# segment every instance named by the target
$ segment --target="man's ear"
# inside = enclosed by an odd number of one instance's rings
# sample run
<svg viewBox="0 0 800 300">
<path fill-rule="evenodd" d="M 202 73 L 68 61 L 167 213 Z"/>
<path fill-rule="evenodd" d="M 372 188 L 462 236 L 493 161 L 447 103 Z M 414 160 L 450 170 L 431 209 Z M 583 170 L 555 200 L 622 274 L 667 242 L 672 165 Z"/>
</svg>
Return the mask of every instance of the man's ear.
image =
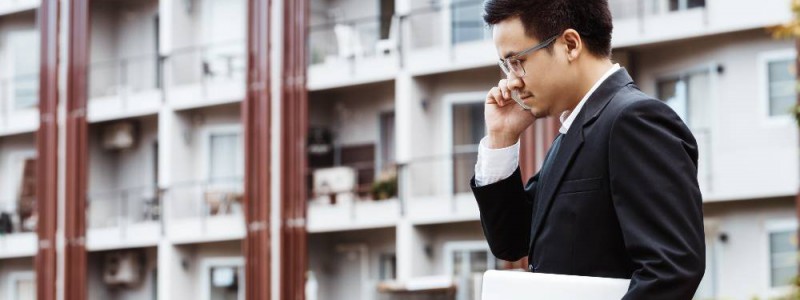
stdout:
<svg viewBox="0 0 800 300">
<path fill-rule="evenodd" d="M 567 29 L 562 33 L 562 37 L 564 44 L 563 50 L 566 51 L 567 58 L 569 62 L 573 62 L 581 55 L 583 48 L 583 44 L 580 35 L 576 30 L 572 29 Z"/>
</svg>

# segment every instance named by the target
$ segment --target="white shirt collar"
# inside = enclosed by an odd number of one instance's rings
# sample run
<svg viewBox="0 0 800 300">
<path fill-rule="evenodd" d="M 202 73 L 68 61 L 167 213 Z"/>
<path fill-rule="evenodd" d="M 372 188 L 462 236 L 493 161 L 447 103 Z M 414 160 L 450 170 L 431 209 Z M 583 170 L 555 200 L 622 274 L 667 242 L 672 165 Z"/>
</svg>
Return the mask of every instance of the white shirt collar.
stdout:
<svg viewBox="0 0 800 300">
<path fill-rule="evenodd" d="M 618 70 L 620 69 L 620 64 L 613 64 L 611 68 L 599 78 L 591 88 L 584 96 L 581 100 L 572 111 L 568 110 L 561 113 L 560 120 L 562 125 L 558 131 L 562 134 L 566 134 L 585 103 L 598 87 L 609 77 Z"/>
</svg>

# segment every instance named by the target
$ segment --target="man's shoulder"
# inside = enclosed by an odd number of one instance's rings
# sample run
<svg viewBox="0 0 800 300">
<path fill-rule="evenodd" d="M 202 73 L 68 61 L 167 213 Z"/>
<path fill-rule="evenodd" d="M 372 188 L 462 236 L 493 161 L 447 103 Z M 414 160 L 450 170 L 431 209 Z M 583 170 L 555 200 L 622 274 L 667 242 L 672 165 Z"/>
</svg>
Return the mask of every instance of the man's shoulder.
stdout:
<svg viewBox="0 0 800 300">
<path fill-rule="evenodd" d="M 644 93 L 634 84 L 629 84 L 620 89 L 609 103 L 604 112 L 606 117 L 606 121 L 612 123 L 624 116 L 632 114 L 640 114 L 644 113 L 651 114 L 660 114 L 675 115 L 674 111 L 663 101 Z"/>
</svg>

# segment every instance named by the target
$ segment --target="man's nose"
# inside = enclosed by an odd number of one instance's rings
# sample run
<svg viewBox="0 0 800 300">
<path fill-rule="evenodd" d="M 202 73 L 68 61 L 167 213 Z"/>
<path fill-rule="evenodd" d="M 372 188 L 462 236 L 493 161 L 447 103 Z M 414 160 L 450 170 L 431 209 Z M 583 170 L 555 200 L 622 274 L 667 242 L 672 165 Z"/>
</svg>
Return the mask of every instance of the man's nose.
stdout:
<svg viewBox="0 0 800 300">
<path fill-rule="evenodd" d="M 522 89 L 524 86 L 524 82 L 519 78 L 515 76 L 511 75 L 512 76 L 508 76 L 507 83 L 508 88 L 511 89 Z"/>
</svg>

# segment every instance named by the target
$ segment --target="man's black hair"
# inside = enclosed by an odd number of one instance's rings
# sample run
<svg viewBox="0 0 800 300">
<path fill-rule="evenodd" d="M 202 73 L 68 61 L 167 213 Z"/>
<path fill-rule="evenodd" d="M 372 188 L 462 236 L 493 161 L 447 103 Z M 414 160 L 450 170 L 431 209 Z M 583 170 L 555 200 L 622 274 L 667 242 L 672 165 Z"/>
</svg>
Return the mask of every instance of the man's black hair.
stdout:
<svg viewBox="0 0 800 300">
<path fill-rule="evenodd" d="M 491 26 L 513 17 L 519 17 L 525 29 L 527 36 L 543 41 L 548 38 L 562 33 L 566 29 L 574 29 L 579 33 L 588 51 L 598 57 L 611 57 L 611 35 L 613 28 L 612 19 L 607 0 L 486 0 L 484 4 L 484 11 L 483 20 Z"/>
</svg>

